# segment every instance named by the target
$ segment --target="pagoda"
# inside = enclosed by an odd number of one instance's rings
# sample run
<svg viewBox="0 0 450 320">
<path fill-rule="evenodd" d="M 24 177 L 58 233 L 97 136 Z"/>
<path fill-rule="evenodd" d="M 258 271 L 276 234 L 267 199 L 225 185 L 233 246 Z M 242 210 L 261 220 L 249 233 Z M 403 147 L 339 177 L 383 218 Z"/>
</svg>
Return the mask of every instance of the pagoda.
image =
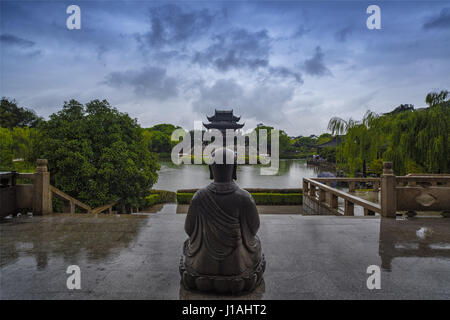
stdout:
<svg viewBox="0 0 450 320">
<path fill-rule="evenodd" d="M 217 110 L 216 108 L 215 113 L 212 117 L 206 116 L 210 123 L 202 123 L 208 129 L 217 129 L 224 133 L 225 133 L 226 129 L 231 129 L 235 130 L 240 129 L 246 124 L 239 124 L 240 117 L 233 115 L 233 110 Z"/>
</svg>

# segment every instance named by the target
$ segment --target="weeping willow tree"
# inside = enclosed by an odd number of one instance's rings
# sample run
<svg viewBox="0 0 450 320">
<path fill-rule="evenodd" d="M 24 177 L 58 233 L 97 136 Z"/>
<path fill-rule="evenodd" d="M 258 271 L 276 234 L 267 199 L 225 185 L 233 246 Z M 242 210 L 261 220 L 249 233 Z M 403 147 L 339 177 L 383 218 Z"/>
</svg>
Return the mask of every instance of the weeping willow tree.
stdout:
<svg viewBox="0 0 450 320">
<path fill-rule="evenodd" d="M 377 157 L 378 146 L 371 135 L 372 134 L 371 129 L 378 116 L 377 114 L 368 110 L 361 121 L 350 119 L 346 121 L 337 117 L 332 118 L 329 123 L 328 127 L 332 134 L 336 133 L 345 134 L 344 143 L 337 147 L 336 157 L 337 167 L 354 175 L 358 172 L 366 173 L 367 164 L 373 159 Z"/>
<path fill-rule="evenodd" d="M 353 175 L 359 172 L 364 172 L 367 164 L 371 173 L 381 173 L 381 165 L 383 161 L 392 161 L 394 165 L 394 170 L 397 175 L 401 175 L 409 173 L 450 173 L 450 148 L 449 141 L 450 132 L 449 128 L 450 118 L 450 103 L 448 91 L 443 91 L 439 93 L 429 93 L 425 99 L 429 107 L 424 109 L 415 110 L 407 107 L 404 111 L 380 115 L 368 111 L 362 121 L 339 121 L 339 118 L 330 119 L 329 128 L 333 133 L 345 133 L 344 143 L 338 146 L 337 153 L 337 167 Z"/>
</svg>

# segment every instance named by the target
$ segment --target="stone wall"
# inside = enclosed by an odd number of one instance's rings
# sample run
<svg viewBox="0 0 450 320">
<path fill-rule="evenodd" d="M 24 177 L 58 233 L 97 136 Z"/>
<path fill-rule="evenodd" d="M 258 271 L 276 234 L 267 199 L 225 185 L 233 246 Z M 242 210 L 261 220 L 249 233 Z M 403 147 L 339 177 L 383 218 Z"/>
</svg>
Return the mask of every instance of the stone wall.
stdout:
<svg viewBox="0 0 450 320">
<path fill-rule="evenodd" d="M 33 193 L 34 189 L 32 184 L 18 184 L 20 185 L 16 185 L 16 208 L 19 209 L 27 209 L 32 210 L 33 206 Z"/>
</svg>

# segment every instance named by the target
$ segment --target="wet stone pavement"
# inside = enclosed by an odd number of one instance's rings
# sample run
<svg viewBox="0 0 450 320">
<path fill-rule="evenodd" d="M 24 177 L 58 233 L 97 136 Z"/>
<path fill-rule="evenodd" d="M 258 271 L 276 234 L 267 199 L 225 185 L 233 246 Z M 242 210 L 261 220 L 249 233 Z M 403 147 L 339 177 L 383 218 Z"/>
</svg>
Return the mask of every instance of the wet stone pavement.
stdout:
<svg viewBox="0 0 450 320">
<path fill-rule="evenodd" d="M 176 205 L 167 205 L 156 214 L 136 215 L 71 215 L 63 214 L 40 217 L 24 216 L 0 221 L 0 299 L 193 299 L 232 298 L 200 294 L 181 289 L 178 267 L 182 244 L 186 237 L 183 228 L 185 215 L 176 213 Z M 342 217 L 263 214 L 261 218 L 260 236 L 267 263 L 264 283 L 252 294 L 236 297 L 240 299 L 406 299 L 450 299 L 450 219 L 438 218 L 416 218 L 400 220 L 382 219 L 378 217 Z M 66 285 L 67 277 L 66 270 L 69 265 L 78 265 L 81 270 L 81 290 L 69 290 Z M 369 290 L 366 285 L 368 265 L 376 265 L 381 267 L 381 290 Z"/>
</svg>

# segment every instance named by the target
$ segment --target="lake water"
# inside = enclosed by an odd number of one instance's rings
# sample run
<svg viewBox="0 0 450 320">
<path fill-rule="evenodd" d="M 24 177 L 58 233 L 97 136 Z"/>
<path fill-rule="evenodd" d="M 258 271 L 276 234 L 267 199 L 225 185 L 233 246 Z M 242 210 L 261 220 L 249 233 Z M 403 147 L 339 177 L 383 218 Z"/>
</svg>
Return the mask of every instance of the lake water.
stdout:
<svg viewBox="0 0 450 320">
<path fill-rule="evenodd" d="M 302 188 L 302 179 L 316 177 L 322 171 L 326 171 L 315 166 L 310 166 L 306 164 L 306 160 L 280 160 L 280 167 L 277 175 L 269 176 L 259 174 L 261 165 L 238 165 L 237 174 L 237 184 L 243 188 Z M 212 182 L 209 178 L 209 170 L 207 165 L 176 165 L 169 161 L 160 161 L 160 168 L 158 181 L 152 188 L 173 191 L 180 189 L 202 188 Z M 379 204 L 379 193 L 368 191 L 356 191 L 354 195 Z M 157 211 L 173 211 L 179 213 L 184 213 L 188 209 L 178 205 L 176 210 L 170 205 L 166 205 L 159 206 Z M 360 206 L 355 206 L 355 215 L 359 216 L 363 216 L 363 210 Z M 340 198 L 338 205 L 341 211 L 343 211 L 344 201 Z M 347 186 L 343 187 L 341 186 L 337 188 L 343 191 L 348 191 Z"/>
<path fill-rule="evenodd" d="M 280 167 L 277 175 L 269 176 L 259 174 L 261 165 L 238 165 L 237 174 L 237 184 L 243 188 L 302 188 L 302 178 L 309 178 L 316 177 L 321 170 L 314 166 L 308 166 L 305 160 L 280 160 Z M 152 188 L 173 191 L 180 189 L 199 188 L 207 185 L 212 182 L 209 178 L 209 170 L 207 165 L 176 165 L 169 161 L 160 161 L 161 167 L 157 183 Z"/>
</svg>

